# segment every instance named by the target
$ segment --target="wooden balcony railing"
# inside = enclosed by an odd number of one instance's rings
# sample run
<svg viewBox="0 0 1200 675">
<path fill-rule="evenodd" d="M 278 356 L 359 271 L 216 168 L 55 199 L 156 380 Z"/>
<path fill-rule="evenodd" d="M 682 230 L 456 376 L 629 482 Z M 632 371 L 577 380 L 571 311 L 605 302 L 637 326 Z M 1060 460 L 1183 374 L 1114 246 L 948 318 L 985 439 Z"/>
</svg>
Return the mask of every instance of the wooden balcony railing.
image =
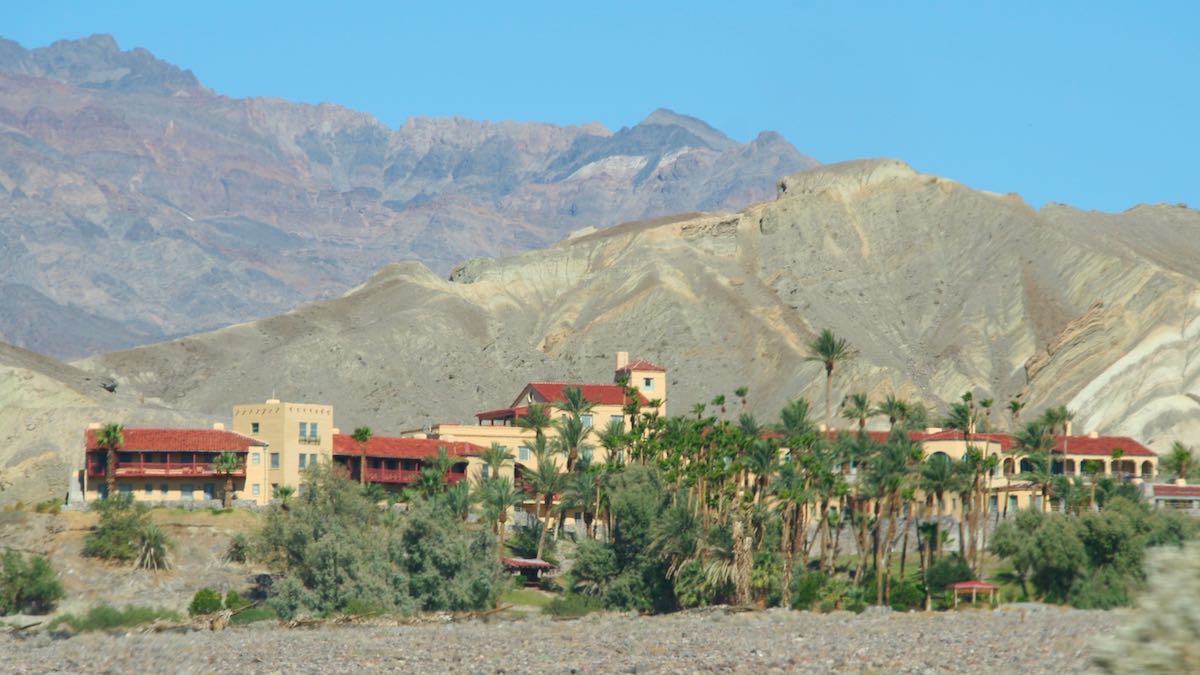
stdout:
<svg viewBox="0 0 1200 675">
<path fill-rule="evenodd" d="M 118 477 L 195 476 L 224 476 L 222 472 L 215 471 L 211 462 L 200 461 L 186 462 L 147 462 L 136 461 L 132 462 L 117 462 L 115 472 Z M 93 462 L 88 465 L 88 477 L 101 477 L 106 475 L 106 468 L 103 463 Z M 245 467 L 231 473 L 231 475 L 237 477 L 245 477 Z"/>
<path fill-rule="evenodd" d="M 365 477 L 368 482 L 406 484 L 418 482 L 420 478 L 420 470 L 408 469 L 397 469 L 375 468 L 367 467 Z M 446 474 L 447 483 L 454 484 L 466 478 L 465 472 L 452 472 Z M 352 465 L 352 477 L 357 479 L 357 467 Z"/>
</svg>

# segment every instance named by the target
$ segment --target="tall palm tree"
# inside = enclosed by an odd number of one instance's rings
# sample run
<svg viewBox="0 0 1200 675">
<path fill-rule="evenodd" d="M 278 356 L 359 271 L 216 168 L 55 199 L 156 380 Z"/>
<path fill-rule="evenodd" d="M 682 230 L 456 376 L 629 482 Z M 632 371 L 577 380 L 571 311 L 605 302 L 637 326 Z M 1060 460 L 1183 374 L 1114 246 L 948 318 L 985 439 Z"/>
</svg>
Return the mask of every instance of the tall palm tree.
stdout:
<svg viewBox="0 0 1200 675">
<path fill-rule="evenodd" d="M 515 423 L 519 427 L 531 430 L 535 432 L 535 437 L 544 437 L 544 430 L 552 424 L 547 405 L 540 403 L 534 403 L 529 405 L 526 414 L 517 418 Z"/>
<path fill-rule="evenodd" d="M 607 427 L 597 432 L 597 439 L 600 445 L 606 452 L 606 463 L 611 466 L 624 464 L 625 459 L 623 455 L 624 450 L 628 444 L 629 439 L 624 426 L 624 422 L 620 420 L 611 420 Z"/>
<path fill-rule="evenodd" d="M 844 338 L 837 337 L 830 329 L 826 328 L 821 333 L 808 343 L 808 349 L 810 353 L 805 360 L 823 363 L 826 374 L 826 384 L 825 388 L 826 400 L 826 422 L 827 428 L 833 429 L 832 418 L 832 380 L 833 372 L 836 366 L 847 361 L 853 357 L 855 353 Z"/>
<path fill-rule="evenodd" d="M 540 559 L 544 550 L 545 538 L 551 527 L 552 509 L 554 497 L 563 488 L 563 479 L 553 455 L 543 441 L 532 449 L 536 467 L 532 470 L 526 470 L 523 474 L 523 478 L 528 486 L 541 498 L 544 515 L 544 520 L 539 539 L 536 556 Z"/>
<path fill-rule="evenodd" d="M 369 442 L 373 435 L 372 431 L 369 427 L 363 426 L 355 429 L 351 437 L 358 443 L 360 454 L 360 463 L 359 467 L 360 479 L 360 484 L 365 484 L 367 453 L 367 449 Z"/>
<path fill-rule="evenodd" d="M 1047 408 L 1044 410 L 1040 420 L 1044 426 L 1048 428 L 1051 437 L 1061 433 L 1064 445 L 1063 451 L 1067 453 L 1069 440 L 1068 433 L 1068 425 L 1074 418 L 1075 412 L 1071 411 L 1064 405 L 1060 405 Z"/>
<path fill-rule="evenodd" d="M 554 441 L 557 450 L 566 456 L 566 469 L 568 473 L 572 471 L 581 454 L 590 453 L 590 445 L 584 441 L 590 430 L 585 428 L 580 417 L 576 415 L 562 417 L 555 421 L 553 426 L 557 433 L 557 437 Z"/>
<path fill-rule="evenodd" d="M 506 447 L 494 441 L 491 445 L 480 454 L 480 458 L 489 470 L 489 479 L 498 478 L 505 464 L 514 459 L 513 453 Z"/>
<path fill-rule="evenodd" d="M 232 452 L 226 451 L 217 455 L 212 465 L 214 471 L 225 476 L 225 484 L 223 494 L 223 508 L 228 509 L 232 507 L 233 485 L 233 474 L 242 469 L 244 464 L 242 458 L 239 454 Z"/>
<path fill-rule="evenodd" d="M 1021 410 L 1025 407 L 1025 403 L 1012 398 L 1009 402 L 1007 407 L 1010 413 L 1011 425 L 1011 430 L 1015 432 L 1019 428 L 1019 423 Z"/>
<path fill-rule="evenodd" d="M 936 453 L 925 459 L 920 468 L 919 487 L 935 508 L 935 514 L 930 552 L 930 561 L 941 552 L 941 522 L 944 514 L 945 494 L 957 492 L 959 477 L 956 473 L 954 463 L 946 454 Z"/>
<path fill-rule="evenodd" d="M 593 412 L 595 404 L 587 399 L 583 394 L 581 389 L 577 387 L 566 387 L 563 392 L 563 400 L 553 403 L 552 407 L 574 417 L 581 417 Z"/>
<path fill-rule="evenodd" d="M 123 425 L 115 423 L 108 423 L 98 430 L 96 436 L 96 442 L 98 446 L 106 450 L 106 464 L 105 477 L 107 497 L 111 498 L 116 495 L 117 487 L 116 479 L 117 451 L 124 445 L 123 430 Z"/>
<path fill-rule="evenodd" d="M 789 445 L 796 443 L 800 437 L 815 431 L 814 425 L 810 418 L 809 402 L 802 398 L 791 401 L 781 410 L 779 423 L 775 426 L 775 430 L 784 436 L 785 443 Z"/>
<path fill-rule="evenodd" d="M 906 419 L 908 407 L 907 402 L 899 398 L 893 394 L 890 394 L 871 411 L 871 415 L 875 415 L 886 416 L 889 421 L 889 430 L 893 430 L 898 422 L 902 422 Z"/>
<path fill-rule="evenodd" d="M 991 397 L 980 400 L 979 405 L 984 411 L 984 433 L 990 433 L 992 430 L 991 414 L 994 401 Z"/>
<path fill-rule="evenodd" d="M 742 386 L 735 389 L 735 395 L 740 399 L 741 413 L 745 415 L 747 408 L 747 397 L 749 389 L 745 386 Z"/>
<path fill-rule="evenodd" d="M 1042 502 L 1042 511 L 1048 510 L 1051 483 L 1053 479 L 1052 453 L 1054 445 L 1054 440 L 1049 428 L 1039 421 L 1027 423 L 1024 428 L 1013 437 L 1014 451 L 1023 457 L 1026 466 L 1020 476 L 1041 488 Z"/>
<path fill-rule="evenodd" d="M 1187 479 L 1192 475 L 1197 464 L 1193 450 L 1179 441 L 1174 441 L 1167 455 L 1162 461 L 1163 466 L 1169 474 L 1174 476 L 1178 479 Z"/>
<path fill-rule="evenodd" d="M 866 394 L 862 393 L 856 393 L 849 396 L 844 404 L 842 412 L 842 417 L 849 420 L 856 421 L 860 433 L 864 431 L 867 419 L 874 413 Z"/>
<path fill-rule="evenodd" d="M 524 499 L 522 492 L 516 489 L 512 481 L 506 476 L 494 476 L 479 487 L 479 497 L 483 510 L 484 519 L 492 525 L 498 539 L 498 551 L 502 556 L 504 543 L 506 524 L 510 508 L 520 505 Z"/>
</svg>

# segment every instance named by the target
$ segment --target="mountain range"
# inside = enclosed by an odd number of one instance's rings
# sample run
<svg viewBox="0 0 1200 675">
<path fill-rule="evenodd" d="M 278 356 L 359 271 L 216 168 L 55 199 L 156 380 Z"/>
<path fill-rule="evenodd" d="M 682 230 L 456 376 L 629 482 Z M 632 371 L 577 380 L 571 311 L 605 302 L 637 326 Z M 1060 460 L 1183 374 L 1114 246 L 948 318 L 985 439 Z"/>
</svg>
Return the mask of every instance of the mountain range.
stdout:
<svg viewBox="0 0 1200 675">
<path fill-rule="evenodd" d="M 413 117 L 393 130 L 369 115 L 330 104 L 304 105 L 271 98 L 232 99 L 205 88 L 193 73 L 158 59 L 142 48 L 123 52 L 111 37 L 101 35 L 30 49 L 0 38 L 0 271 L 0 340 L 54 356 L 74 358 L 276 314 L 312 300 L 338 296 L 387 263 L 416 259 L 442 275 L 471 258 L 501 256 L 548 245 L 577 230 L 682 212 L 737 209 L 772 196 L 778 176 L 817 165 L 776 133 L 764 132 L 748 143 L 738 143 L 699 120 L 660 109 L 633 127 L 611 131 L 598 124 L 578 126 Z"/>
</svg>

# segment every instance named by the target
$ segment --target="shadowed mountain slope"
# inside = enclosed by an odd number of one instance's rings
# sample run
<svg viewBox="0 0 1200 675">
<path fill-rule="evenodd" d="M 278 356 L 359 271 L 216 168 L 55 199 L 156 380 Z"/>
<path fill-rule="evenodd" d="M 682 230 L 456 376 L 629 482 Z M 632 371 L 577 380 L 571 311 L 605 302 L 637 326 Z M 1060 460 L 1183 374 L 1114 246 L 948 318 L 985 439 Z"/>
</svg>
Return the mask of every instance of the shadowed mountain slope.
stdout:
<svg viewBox="0 0 1200 675">
<path fill-rule="evenodd" d="M 547 245 L 574 230 L 693 210 L 736 209 L 771 196 L 776 176 L 816 165 L 777 134 L 765 132 L 747 144 L 737 143 L 699 120 L 660 110 L 633 127 L 612 132 L 597 124 L 576 126 L 413 117 L 394 130 L 365 114 L 328 104 L 304 105 L 268 98 L 231 99 L 207 90 L 192 74 L 139 49 L 124 52 L 106 35 L 29 50 L 0 39 L 0 256 L 1 282 L 31 289 L 24 297 L 42 316 L 99 317 L 120 324 L 104 336 L 59 331 L 52 321 L 16 326 L 11 309 L 0 313 L 0 334 L 11 342 L 59 356 L 73 357 L 275 314 L 306 302 L 339 295 L 388 262 L 415 258 L 441 274 L 470 257 L 506 255 Z"/>
</svg>

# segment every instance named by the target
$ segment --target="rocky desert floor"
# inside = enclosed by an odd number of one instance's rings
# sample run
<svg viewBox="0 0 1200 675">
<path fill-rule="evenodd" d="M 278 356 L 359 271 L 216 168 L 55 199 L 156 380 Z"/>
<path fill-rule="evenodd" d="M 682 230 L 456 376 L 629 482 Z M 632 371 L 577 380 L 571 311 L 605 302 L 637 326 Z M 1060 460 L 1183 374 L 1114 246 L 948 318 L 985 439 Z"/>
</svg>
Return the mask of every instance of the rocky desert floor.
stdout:
<svg viewBox="0 0 1200 675">
<path fill-rule="evenodd" d="M 328 672 L 560 673 L 829 672 L 884 673 L 978 672 L 999 673 L 1086 672 L 1092 643 L 1111 635 L 1125 614 L 1048 608 L 901 614 L 886 612 L 816 614 L 790 611 L 736 612 L 714 608 L 664 616 L 642 617 L 620 614 L 596 614 L 575 620 L 556 621 L 542 616 L 396 626 L 332 626 L 293 628 L 263 623 L 216 632 L 102 634 L 94 633 L 59 639 L 45 632 L 24 636 L 0 635 L 3 671 L 16 673 L 83 672 L 257 673 Z"/>
</svg>

